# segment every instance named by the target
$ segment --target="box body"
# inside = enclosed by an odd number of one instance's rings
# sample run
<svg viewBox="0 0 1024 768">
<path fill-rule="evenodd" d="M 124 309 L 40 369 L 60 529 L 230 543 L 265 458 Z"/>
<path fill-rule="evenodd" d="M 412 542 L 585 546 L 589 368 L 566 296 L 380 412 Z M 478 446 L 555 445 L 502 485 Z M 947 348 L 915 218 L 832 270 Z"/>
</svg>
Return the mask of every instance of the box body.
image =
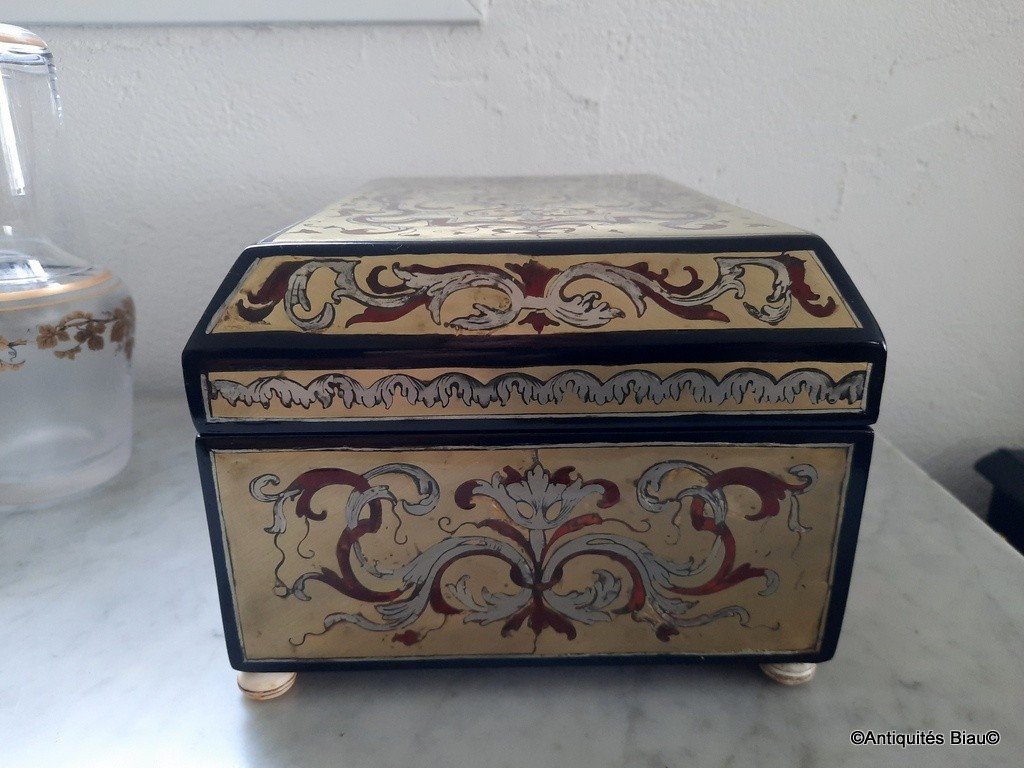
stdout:
<svg viewBox="0 0 1024 768">
<path fill-rule="evenodd" d="M 584 443 L 467 434 L 454 446 L 426 437 L 201 439 L 200 452 L 232 663 L 250 671 L 422 662 L 616 658 L 701 658 L 716 656 L 817 661 L 829 658 L 835 648 L 851 566 L 871 444 L 870 431 L 841 433 L 758 433 L 743 435 L 743 442 L 599 432 Z"/>
<path fill-rule="evenodd" d="M 820 239 L 648 176 L 572 179 L 385 181 L 246 251 L 229 274 L 185 350 L 184 360 L 232 664 L 240 669 L 268 671 L 355 665 L 731 657 L 800 661 L 827 660 L 835 649 L 845 601 L 885 364 L 882 334 L 832 253 Z"/>
</svg>

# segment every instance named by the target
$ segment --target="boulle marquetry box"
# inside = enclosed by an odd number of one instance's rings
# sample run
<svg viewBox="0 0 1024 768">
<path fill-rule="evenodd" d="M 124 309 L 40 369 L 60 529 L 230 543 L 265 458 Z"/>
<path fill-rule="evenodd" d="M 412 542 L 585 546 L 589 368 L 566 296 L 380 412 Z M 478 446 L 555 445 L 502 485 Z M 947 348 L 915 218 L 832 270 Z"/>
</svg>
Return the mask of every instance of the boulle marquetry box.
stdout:
<svg viewBox="0 0 1024 768">
<path fill-rule="evenodd" d="M 885 363 L 882 333 L 845 272 L 822 239 L 652 176 L 402 180 L 373 182 L 335 205 L 243 251 L 187 344 L 183 357 L 231 661 L 248 693 L 266 698 L 287 690 L 296 671 L 375 665 L 564 661 L 754 659 L 782 682 L 801 682 L 835 651 L 849 582 Z"/>
</svg>

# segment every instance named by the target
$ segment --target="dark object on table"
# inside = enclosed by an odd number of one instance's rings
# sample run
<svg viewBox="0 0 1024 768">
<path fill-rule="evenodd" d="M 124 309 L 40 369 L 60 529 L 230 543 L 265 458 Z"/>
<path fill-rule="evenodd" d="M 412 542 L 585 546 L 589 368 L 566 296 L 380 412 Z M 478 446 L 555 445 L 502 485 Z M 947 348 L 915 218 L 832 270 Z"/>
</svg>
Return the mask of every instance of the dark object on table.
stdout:
<svg viewBox="0 0 1024 768">
<path fill-rule="evenodd" d="M 1003 536 L 1019 551 L 1024 553 L 1024 450 L 1011 450 L 1003 448 L 996 451 L 980 459 L 975 465 L 975 469 L 993 484 L 993 491 L 986 520 L 991 527 Z"/>
</svg>

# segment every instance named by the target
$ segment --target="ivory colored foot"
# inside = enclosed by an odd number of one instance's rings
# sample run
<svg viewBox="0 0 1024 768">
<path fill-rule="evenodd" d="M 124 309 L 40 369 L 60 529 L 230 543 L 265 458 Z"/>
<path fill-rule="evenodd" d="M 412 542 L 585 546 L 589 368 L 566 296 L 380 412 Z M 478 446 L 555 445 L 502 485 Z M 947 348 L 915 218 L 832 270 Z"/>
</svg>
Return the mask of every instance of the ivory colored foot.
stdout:
<svg viewBox="0 0 1024 768">
<path fill-rule="evenodd" d="M 238 686 L 246 696 L 254 700 L 261 701 L 277 698 L 291 689 L 297 677 L 297 673 L 290 672 L 257 673 L 251 672 L 238 672 L 237 681 Z"/>
<path fill-rule="evenodd" d="M 767 677 L 776 682 L 788 686 L 797 686 L 808 682 L 815 676 L 817 665 L 813 663 L 770 663 L 760 665 L 761 669 Z"/>
</svg>

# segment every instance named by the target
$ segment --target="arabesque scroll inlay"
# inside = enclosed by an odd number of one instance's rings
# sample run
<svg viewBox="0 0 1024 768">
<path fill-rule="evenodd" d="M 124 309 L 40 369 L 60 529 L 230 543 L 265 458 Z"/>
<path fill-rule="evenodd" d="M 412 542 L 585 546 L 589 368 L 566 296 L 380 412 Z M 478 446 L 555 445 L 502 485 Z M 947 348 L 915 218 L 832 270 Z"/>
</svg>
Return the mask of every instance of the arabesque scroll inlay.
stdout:
<svg viewBox="0 0 1024 768">
<path fill-rule="evenodd" d="M 653 303 L 672 316 L 689 321 L 728 325 L 734 318 L 711 302 L 728 295 L 741 301 L 743 310 L 758 323 L 774 326 L 788 319 L 795 303 L 815 319 L 831 316 L 837 309 L 836 298 L 819 296 L 807 283 L 805 259 L 784 253 L 713 256 L 716 273 L 709 282 L 699 276 L 694 266 L 684 266 L 679 274 L 653 268 L 645 261 L 622 265 L 599 260 L 580 262 L 559 270 L 535 260 L 501 265 L 461 263 L 440 266 L 396 263 L 371 267 L 364 279 L 357 276 L 360 258 L 288 260 L 277 265 L 258 285 L 244 289 L 232 309 L 244 323 L 261 324 L 279 304 L 292 327 L 302 331 L 322 332 L 343 321 L 343 330 L 364 324 L 390 324 L 422 307 L 433 326 L 458 331 L 488 331 L 526 326 L 539 334 L 548 328 L 597 329 L 625 316 L 643 317 Z M 502 299 L 475 300 L 470 311 L 461 310 L 453 317 L 442 317 L 447 302 L 462 292 L 481 289 Z M 765 270 L 771 275 L 770 291 L 760 299 L 748 298 L 747 274 L 750 269 Z M 312 277 L 323 270 L 331 273 L 334 287 L 328 299 L 315 306 L 309 290 Z M 586 290 L 573 293 L 574 285 L 581 282 L 602 284 L 615 291 Z M 363 309 L 339 322 L 338 308 L 353 303 Z"/>
<path fill-rule="evenodd" d="M 465 480 L 450 497 L 443 495 L 433 475 L 410 463 L 386 463 L 361 474 L 339 467 L 321 467 L 302 472 L 283 488 L 279 476 L 261 473 L 250 481 L 251 498 L 274 506 L 268 532 L 281 556 L 273 575 L 275 593 L 280 599 L 323 603 L 323 620 L 290 642 L 297 647 L 341 624 L 391 635 L 392 641 L 410 646 L 420 642 L 428 631 L 419 622 L 428 613 L 481 626 L 499 622 L 504 639 L 526 626 L 537 636 L 549 629 L 572 642 L 582 626 L 627 619 L 648 624 L 659 640 L 666 642 L 684 630 L 732 618 L 745 626 L 751 618 L 747 607 L 737 602 L 703 612 L 701 599 L 754 579 L 760 583 L 759 596 L 767 597 L 777 590 L 780 580 L 774 569 L 739 561 L 725 489 L 742 486 L 758 498 L 756 510 L 739 518 L 753 523 L 780 515 L 783 500 L 788 502 L 788 528 L 796 538 L 810 530 L 801 522 L 798 498 L 814 486 L 818 472 L 807 463 L 791 467 L 789 479 L 746 465 L 716 470 L 688 460 L 661 461 L 648 467 L 635 481 L 634 506 L 622 499 L 619 484 L 600 478 L 584 478 L 569 465 L 550 470 L 537 461 L 524 469 L 507 466 L 486 478 Z M 435 539 L 398 567 L 386 567 L 364 554 L 364 544 L 381 531 L 385 515 L 423 517 L 452 501 L 459 510 L 485 509 L 484 519 L 441 517 Z M 314 555 L 298 546 L 282 549 L 283 536 L 294 521 L 308 528 L 341 523 L 332 563 L 321 564 L 286 582 L 281 576 L 282 566 L 294 558 L 308 562 Z M 680 536 L 694 536 L 705 543 L 705 555 L 679 562 L 657 553 L 640 539 L 652 520 L 644 515 L 669 515 Z M 475 558 L 498 560 L 507 568 L 511 589 L 473 583 L 470 575 L 448 576 L 454 563 Z M 575 590 L 562 585 L 568 564 L 583 557 L 609 564 L 593 570 L 590 586 Z M 310 592 L 316 583 L 364 607 L 358 610 L 332 610 L 327 591 Z M 389 478 L 401 477 L 416 488 L 416 499 L 404 500 L 393 492 Z M 324 489 L 348 489 L 345 503 L 314 501 Z"/>
</svg>

